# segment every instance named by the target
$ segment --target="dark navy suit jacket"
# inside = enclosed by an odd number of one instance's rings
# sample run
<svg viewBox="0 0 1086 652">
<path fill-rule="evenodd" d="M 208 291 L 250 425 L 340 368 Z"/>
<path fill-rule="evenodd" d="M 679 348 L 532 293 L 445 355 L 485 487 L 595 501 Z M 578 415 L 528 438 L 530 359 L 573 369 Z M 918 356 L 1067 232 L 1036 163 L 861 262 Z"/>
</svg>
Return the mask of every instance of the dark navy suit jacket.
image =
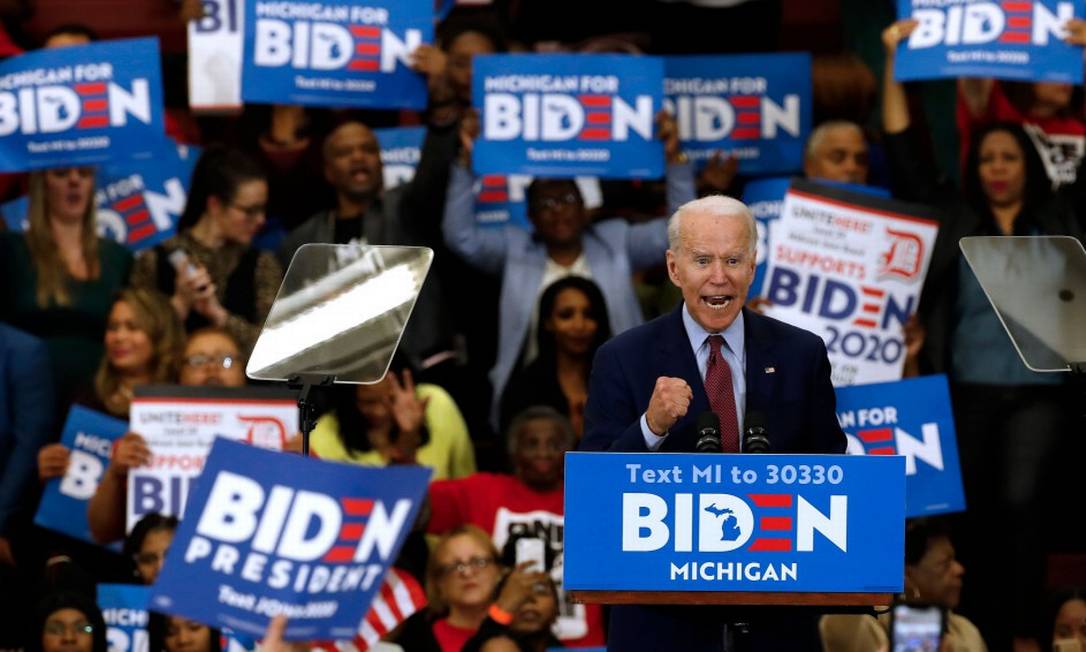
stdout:
<svg viewBox="0 0 1086 652">
<path fill-rule="evenodd" d="M 693 397 L 686 415 L 671 428 L 659 451 L 694 452 L 696 440 L 694 425 L 699 415 L 711 409 L 683 321 L 681 304 L 675 311 L 619 335 L 598 349 L 593 365 L 585 414 L 585 433 L 580 446 L 581 450 L 647 452 L 639 418 L 646 410 L 658 376 L 683 378 L 691 386 Z M 772 453 L 845 453 L 846 441 L 835 414 L 835 398 L 825 346 L 819 336 L 744 309 L 746 371 L 746 415 L 756 410 L 764 414 Z M 750 633 L 743 647 L 750 649 L 819 649 L 815 612 L 781 608 L 737 611 L 733 608 L 679 606 L 673 607 L 617 606 L 612 608 L 608 650 L 722 650 L 725 623 L 750 622 Z"/>
</svg>

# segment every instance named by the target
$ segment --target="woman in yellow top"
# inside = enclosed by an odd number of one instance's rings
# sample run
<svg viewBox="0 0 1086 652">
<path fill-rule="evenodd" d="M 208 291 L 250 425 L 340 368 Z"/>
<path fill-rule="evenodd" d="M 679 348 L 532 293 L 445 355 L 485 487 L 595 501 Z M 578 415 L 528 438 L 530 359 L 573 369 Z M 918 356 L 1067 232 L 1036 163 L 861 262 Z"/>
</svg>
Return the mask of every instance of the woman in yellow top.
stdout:
<svg viewBox="0 0 1086 652">
<path fill-rule="evenodd" d="M 476 469 L 473 448 L 464 419 L 450 395 L 438 385 L 423 384 L 415 385 L 410 370 L 404 369 L 401 377 L 391 368 L 385 378 L 377 384 L 338 387 L 334 409 L 320 419 L 311 435 L 311 451 L 322 459 L 378 466 L 393 464 L 419 464 L 433 469 L 433 480 L 458 478 L 473 474 Z"/>
</svg>

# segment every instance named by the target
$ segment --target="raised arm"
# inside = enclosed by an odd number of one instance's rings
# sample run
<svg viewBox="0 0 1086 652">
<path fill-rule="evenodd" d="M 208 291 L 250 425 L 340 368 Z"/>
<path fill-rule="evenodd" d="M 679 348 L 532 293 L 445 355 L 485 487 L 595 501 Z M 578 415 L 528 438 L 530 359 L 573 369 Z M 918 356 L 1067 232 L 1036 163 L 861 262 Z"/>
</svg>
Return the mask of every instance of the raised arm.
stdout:
<svg viewBox="0 0 1086 652">
<path fill-rule="evenodd" d="M 885 50 L 885 63 L 883 81 L 883 96 L 882 111 L 883 129 L 888 134 L 897 134 L 905 131 L 910 125 L 909 111 L 904 86 L 901 82 L 895 79 L 895 60 L 898 44 L 914 31 L 918 23 L 912 19 L 897 20 L 882 32 L 882 39 Z"/>
<path fill-rule="evenodd" d="M 458 162 L 452 166 L 446 200 L 442 228 L 446 244 L 452 251 L 471 264 L 490 273 L 499 273 L 504 263 L 508 246 L 505 229 L 481 228 L 475 222 L 474 211 L 473 176 L 470 170 L 474 141 L 478 133 L 478 118 L 472 112 L 462 120 L 460 132 L 461 150 Z"/>
</svg>

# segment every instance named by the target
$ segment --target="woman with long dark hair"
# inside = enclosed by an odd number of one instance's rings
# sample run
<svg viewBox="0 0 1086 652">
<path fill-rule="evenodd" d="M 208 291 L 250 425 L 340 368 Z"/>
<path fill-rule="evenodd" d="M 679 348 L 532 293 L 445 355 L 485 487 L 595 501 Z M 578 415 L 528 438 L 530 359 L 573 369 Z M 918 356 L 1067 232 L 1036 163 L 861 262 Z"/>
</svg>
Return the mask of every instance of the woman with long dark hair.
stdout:
<svg viewBox="0 0 1086 652">
<path fill-rule="evenodd" d="M 178 235 L 162 244 L 144 252 L 137 258 L 132 277 L 133 286 L 154 288 L 171 297 L 171 305 L 189 332 L 208 326 L 225 327 L 246 350 L 250 350 L 279 288 L 283 272 L 273 254 L 254 249 L 251 242 L 264 225 L 268 191 L 265 172 L 254 162 L 239 151 L 210 146 L 201 156 L 194 170 L 188 201 L 178 225 Z"/>
<path fill-rule="evenodd" d="M 960 239 L 969 236 L 1082 235 L 1076 213 L 1081 214 L 1082 174 L 1077 183 L 1054 192 L 1035 148 L 1020 125 L 1008 123 L 989 124 L 972 135 L 961 191 L 939 181 L 935 166 L 915 149 L 922 136 L 912 123 L 903 85 L 894 80 L 893 58 L 897 45 L 916 28 L 916 21 L 903 19 L 882 33 L 888 59 L 884 82 L 883 119 L 895 195 L 935 206 L 941 223 L 918 309 L 926 337 L 919 361 L 922 373 L 946 373 L 950 380 L 967 510 L 959 538 L 963 563 L 972 570 L 961 610 L 973 616 L 992 649 L 1008 648 L 1011 637 L 1026 638 L 1034 636 L 1043 571 L 1042 485 L 1046 467 L 1056 458 L 1069 413 L 1068 397 L 1061 374 L 1039 374 L 1026 369 L 959 248 Z"/>
<path fill-rule="evenodd" d="M 530 364 L 515 373 L 502 397 L 500 423 L 504 433 L 514 416 L 532 405 L 547 405 L 570 419 L 578 438 L 583 432 L 583 410 L 587 394 L 589 373 L 596 350 L 611 337 L 610 324 L 602 292 L 594 282 L 583 277 L 569 276 L 556 281 L 546 288 L 540 299 L 536 332 L 538 355 Z"/>
</svg>

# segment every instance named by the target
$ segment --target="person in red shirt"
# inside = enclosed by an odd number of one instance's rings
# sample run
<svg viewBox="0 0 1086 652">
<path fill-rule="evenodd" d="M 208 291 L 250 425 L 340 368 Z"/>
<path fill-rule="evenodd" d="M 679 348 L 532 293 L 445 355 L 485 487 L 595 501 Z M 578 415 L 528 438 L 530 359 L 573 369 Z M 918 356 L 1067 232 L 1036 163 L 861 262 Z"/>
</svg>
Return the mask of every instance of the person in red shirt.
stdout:
<svg viewBox="0 0 1086 652">
<path fill-rule="evenodd" d="M 563 499 L 564 453 L 572 449 L 575 442 L 573 430 L 566 418 L 550 407 L 536 406 L 525 410 L 512 420 L 506 437 L 514 474 L 477 473 L 461 479 L 431 482 L 429 494 L 431 510 L 428 532 L 438 534 L 465 524 L 474 525 L 489 533 L 498 550 L 514 548 L 517 538 L 542 538 L 546 547 L 547 571 L 561 590 L 564 536 L 564 510 Z M 568 603 L 561 591 L 560 614 L 554 631 L 566 647 L 591 647 L 604 645 L 602 609 L 598 606 Z"/>
<path fill-rule="evenodd" d="M 503 573 L 498 553 L 486 532 L 471 525 L 464 525 L 451 531 L 439 541 L 430 558 L 426 574 L 427 607 L 409 617 L 391 640 L 410 652 L 460 652 L 466 642 L 473 637 L 487 616 Z"/>
</svg>

